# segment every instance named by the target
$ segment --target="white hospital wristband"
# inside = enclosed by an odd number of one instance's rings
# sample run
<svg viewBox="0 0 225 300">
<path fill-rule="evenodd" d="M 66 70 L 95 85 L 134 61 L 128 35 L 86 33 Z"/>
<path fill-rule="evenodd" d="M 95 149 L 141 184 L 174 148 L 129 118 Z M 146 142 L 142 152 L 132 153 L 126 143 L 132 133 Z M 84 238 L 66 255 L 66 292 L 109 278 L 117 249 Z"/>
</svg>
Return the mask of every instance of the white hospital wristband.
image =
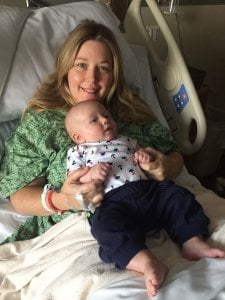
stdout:
<svg viewBox="0 0 225 300">
<path fill-rule="evenodd" d="M 44 187 L 43 191 L 41 195 L 41 202 L 44 209 L 49 212 L 54 213 L 54 211 L 48 207 L 47 202 L 47 195 L 48 193 L 52 188 L 50 184 L 46 184 Z"/>
</svg>

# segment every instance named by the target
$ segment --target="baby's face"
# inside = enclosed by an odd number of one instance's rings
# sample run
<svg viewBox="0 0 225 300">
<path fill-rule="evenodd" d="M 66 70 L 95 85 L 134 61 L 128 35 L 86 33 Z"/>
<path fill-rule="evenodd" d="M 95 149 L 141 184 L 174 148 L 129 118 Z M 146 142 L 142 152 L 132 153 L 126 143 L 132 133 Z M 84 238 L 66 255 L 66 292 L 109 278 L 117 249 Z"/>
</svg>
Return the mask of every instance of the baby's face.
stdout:
<svg viewBox="0 0 225 300">
<path fill-rule="evenodd" d="M 85 107 L 82 112 L 80 111 L 78 116 L 79 120 L 78 122 L 79 128 L 78 133 L 85 140 L 82 142 L 97 142 L 99 141 L 115 139 L 117 132 L 117 127 L 115 122 L 112 118 L 110 114 L 105 108 L 102 104 L 94 101 L 85 101 Z"/>
</svg>

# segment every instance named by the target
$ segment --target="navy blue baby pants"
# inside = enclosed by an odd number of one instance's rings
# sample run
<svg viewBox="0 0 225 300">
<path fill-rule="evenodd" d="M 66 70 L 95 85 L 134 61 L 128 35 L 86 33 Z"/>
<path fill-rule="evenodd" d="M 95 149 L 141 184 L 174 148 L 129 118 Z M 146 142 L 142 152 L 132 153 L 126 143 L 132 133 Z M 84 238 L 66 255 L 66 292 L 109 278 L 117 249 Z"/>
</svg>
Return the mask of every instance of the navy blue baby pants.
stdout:
<svg viewBox="0 0 225 300">
<path fill-rule="evenodd" d="M 208 236 L 208 229 L 209 219 L 205 215 L 201 206 L 196 200 L 193 194 L 171 181 L 165 182 L 160 182 L 153 180 L 142 180 L 140 181 L 130 182 L 107 193 L 101 206 L 97 208 L 94 213 L 89 219 L 93 236 L 96 238 L 99 244 L 99 254 L 102 260 L 108 263 L 115 263 L 116 267 L 120 269 L 125 268 L 133 256 L 143 249 L 146 249 L 145 240 L 146 233 L 151 230 L 164 228 L 168 233 L 171 239 L 180 246 L 186 241 L 195 236 Z"/>
</svg>

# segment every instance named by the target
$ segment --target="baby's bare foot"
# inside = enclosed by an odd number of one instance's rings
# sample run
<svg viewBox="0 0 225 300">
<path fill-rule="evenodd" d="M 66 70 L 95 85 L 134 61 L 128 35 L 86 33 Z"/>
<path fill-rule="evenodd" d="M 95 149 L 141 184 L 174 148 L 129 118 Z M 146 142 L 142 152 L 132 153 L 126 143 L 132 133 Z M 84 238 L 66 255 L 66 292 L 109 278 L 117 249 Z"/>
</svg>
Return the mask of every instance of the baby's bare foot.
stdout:
<svg viewBox="0 0 225 300">
<path fill-rule="evenodd" d="M 212 247 L 202 239 L 198 237 L 194 237 L 184 243 L 182 247 L 182 253 L 183 257 L 189 260 L 198 260 L 202 258 L 224 258 L 225 256 L 225 252 L 222 250 L 218 248 L 214 248 Z"/>
<path fill-rule="evenodd" d="M 150 296 L 154 296 L 156 295 L 158 290 L 162 284 L 168 272 L 168 268 L 161 262 L 156 258 L 154 258 L 152 257 L 145 266 L 144 273 L 145 280 L 146 286 L 148 293 Z"/>
</svg>

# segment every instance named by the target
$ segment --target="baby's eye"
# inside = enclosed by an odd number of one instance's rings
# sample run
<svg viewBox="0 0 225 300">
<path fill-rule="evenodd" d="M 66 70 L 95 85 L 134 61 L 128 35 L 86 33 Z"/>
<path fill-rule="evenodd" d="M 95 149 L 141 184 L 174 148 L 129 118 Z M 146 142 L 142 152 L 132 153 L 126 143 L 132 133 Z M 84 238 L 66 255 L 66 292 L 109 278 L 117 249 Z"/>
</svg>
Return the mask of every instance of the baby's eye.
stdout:
<svg viewBox="0 0 225 300">
<path fill-rule="evenodd" d="M 95 117 L 91 119 L 90 123 L 95 123 L 99 120 L 97 119 L 99 118 Z"/>
</svg>

